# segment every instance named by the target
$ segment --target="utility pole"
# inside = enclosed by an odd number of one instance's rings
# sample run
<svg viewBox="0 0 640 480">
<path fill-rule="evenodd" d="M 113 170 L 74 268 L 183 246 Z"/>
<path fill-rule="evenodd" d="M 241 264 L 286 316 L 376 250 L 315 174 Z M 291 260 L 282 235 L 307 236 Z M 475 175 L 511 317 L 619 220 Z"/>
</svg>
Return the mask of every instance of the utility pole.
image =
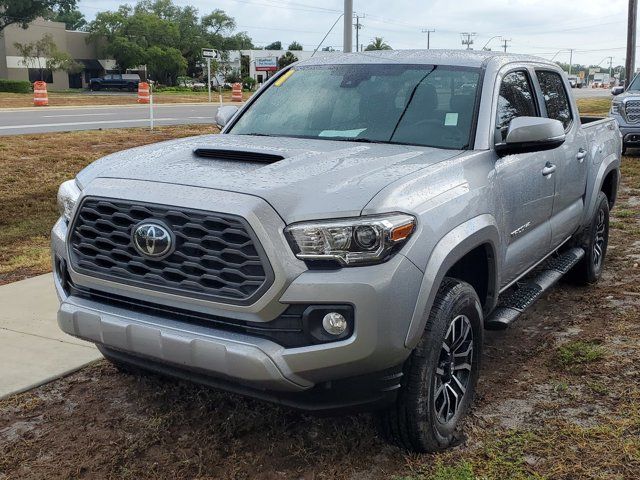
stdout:
<svg viewBox="0 0 640 480">
<path fill-rule="evenodd" d="M 477 34 L 474 32 L 463 32 L 462 31 L 461 36 L 462 45 L 467 47 L 466 50 L 472 50 L 471 46 L 474 42 L 473 39 Z"/>
<path fill-rule="evenodd" d="M 511 43 L 511 39 L 504 39 L 502 40 L 504 52 L 505 53 L 507 52 L 508 44 L 510 41 Z"/>
<path fill-rule="evenodd" d="M 628 13 L 627 44 L 625 66 L 625 73 L 626 85 L 628 85 L 634 77 L 635 71 L 635 58 L 636 36 L 637 12 L 637 0 L 629 0 Z"/>
<path fill-rule="evenodd" d="M 574 49 L 569 49 L 570 53 L 569 69 L 568 74 L 569 75 L 571 75 L 572 74 L 573 52 Z"/>
<path fill-rule="evenodd" d="M 430 33 L 434 33 L 435 31 L 436 30 L 423 29 L 422 32 L 427 34 L 427 49 L 430 49 Z"/>
<path fill-rule="evenodd" d="M 353 49 L 353 38 L 352 34 L 353 30 L 353 0 L 344 0 L 344 24 L 343 47 L 343 53 L 351 53 Z"/>
<path fill-rule="evenodd" d="M 356 23 L 354 27 L 356 31 L 356 51 L 359 51 L 359 44 L 360 46 L 359 39 L 359 33 L 360 29 L 364 27 L 364 25 L 360 24 L 360 18 L 364 18 L 366 16 L 364 15 L 360 16 L 358 13 L 354 14 L 354 18 L 356 19 Z"/>
</svg>

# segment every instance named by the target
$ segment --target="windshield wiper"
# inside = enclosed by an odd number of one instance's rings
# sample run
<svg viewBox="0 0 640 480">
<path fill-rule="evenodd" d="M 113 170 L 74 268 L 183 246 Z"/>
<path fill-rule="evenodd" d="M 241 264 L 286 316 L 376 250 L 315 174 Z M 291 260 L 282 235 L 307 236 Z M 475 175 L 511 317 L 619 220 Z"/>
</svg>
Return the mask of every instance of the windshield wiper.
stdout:
<svg viewBox="0 0 640 480">
<path fill-rule="evenodd" d="M 387 144 L 391 142 L 366 138 L 361 138 L 339 137 L 318 137 L 328 140 L 350 142 L 366 143 L 379 144 Z"/>
</svg>

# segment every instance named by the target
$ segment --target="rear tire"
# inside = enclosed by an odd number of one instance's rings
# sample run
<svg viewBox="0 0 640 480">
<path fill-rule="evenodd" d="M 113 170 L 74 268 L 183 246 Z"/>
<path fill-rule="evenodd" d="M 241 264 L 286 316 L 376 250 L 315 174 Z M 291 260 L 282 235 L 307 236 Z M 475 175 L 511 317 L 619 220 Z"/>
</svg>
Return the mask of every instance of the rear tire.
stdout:
<svg viewBox="0 0 640 480">
<path fill-rule="evenodd" d="M 382 434 L 388 441 L 408 450 L 416 452 L 431 452 L 443 450 L 459 443 L 462 436 L 458 429 L 472 403 L 479 372 L 483 333 L 481 304 L 475 291 L 468 283 L 446 277 L 438 291 L 423 334 L 418 344 L 404 366 L 404 382 L 395 404 L 379 414 L 379 426 Z"/>
<path fill-rule="evenodd" d="M 585 286 L 596 283 L 599 279 L 602 273 L 604 266 L 608 242 L 609 230 L 609 202 L 607 197 L 603 192 L 599 192 L 596 202 L 596 209 L 590 224 L 581 241 L 579 246 L 585 249 L 585 255 L 581 260 L 568 274 L 568 280 L 575 284 Z"/>
</svg>

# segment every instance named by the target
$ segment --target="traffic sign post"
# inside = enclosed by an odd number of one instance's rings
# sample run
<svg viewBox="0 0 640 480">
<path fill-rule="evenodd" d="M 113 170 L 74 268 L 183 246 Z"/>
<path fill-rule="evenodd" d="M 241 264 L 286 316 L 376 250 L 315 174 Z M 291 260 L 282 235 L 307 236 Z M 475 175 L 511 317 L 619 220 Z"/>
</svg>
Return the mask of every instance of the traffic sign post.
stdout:
<svg viewBox="0 0 640 480">
<path fill-rule="evenodd" d="M 203 49 L 202 52 L 203 57 L 207 59 L 207 77 L 208 99 L 209 103 L 213 102 L 212 101 L 211 92 L 211 58 L 217 58 L 217 51 L 213 49 Z"/>
</svg>

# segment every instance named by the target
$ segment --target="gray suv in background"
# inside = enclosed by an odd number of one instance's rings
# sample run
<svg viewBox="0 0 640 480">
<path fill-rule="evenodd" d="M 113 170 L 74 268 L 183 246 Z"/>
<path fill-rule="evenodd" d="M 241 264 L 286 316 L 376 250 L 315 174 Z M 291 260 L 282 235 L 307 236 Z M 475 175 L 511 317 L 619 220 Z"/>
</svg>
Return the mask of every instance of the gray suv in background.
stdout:
<svg viewBox="0 0 640 480">
<path fill-rule="evenodd" d="M 64 332 L 96 343 L 107 359 L 119 366 L 133 366 L 304 409 L 346 412 L 359 407 L 378 411 L 382 433 L 392 442 L 414 451 L 435 451 L 459 442 L 459 424 L 471 405 L 480 368 L 484 329 L 504 329 L 565 274 L 580 285 L 594 284 L 602 273 L 607 246 L 609 213 L 615 202 L 620 175 L 621 136 L 614 119 L 580 118 L 566 77 L 556 65 L 539 58 L 493 52 L 427 51 L 374 52 L 315 58 L 295 64 L 275 76 L 240 110 L 221 107 L 217 118 L 222 134 L 199 136 L 135 148 L 99 159 L 59 188 L 60 217 L 52 232 L 54 280 L 61 303 L 57 320 Z"/>
</svg>

